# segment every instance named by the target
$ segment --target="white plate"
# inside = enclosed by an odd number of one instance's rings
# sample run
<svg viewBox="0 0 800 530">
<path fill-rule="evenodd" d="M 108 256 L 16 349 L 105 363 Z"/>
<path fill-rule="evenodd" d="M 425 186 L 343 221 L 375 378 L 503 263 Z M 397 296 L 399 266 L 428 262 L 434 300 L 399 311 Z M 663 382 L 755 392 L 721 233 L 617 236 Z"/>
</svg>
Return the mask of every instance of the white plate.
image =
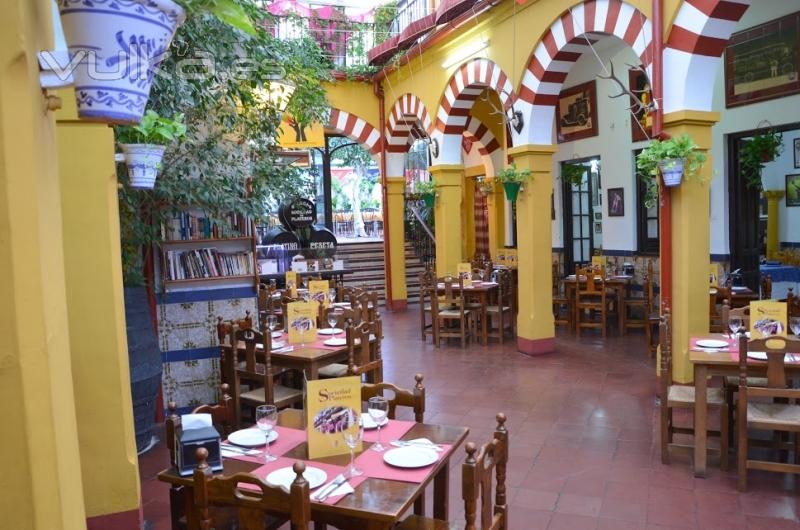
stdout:
<svg viewBox="0 0 800 530">
<path fill-rule="evenodd" d="M 345 330 L 338 328 L 323 328 L 318 330 L 318 334 L 321 335 L 334 335 L 340 333 L 341 333 Z"/>
<path fill-rule="evenodd" d="M 347 344 L 347 342 L 345 338 L 331 338 L 324 341 L 323 344 L 327 346 L 343 346 Z"/>
<path fill-rule="evenodd" d="M 731 289 L 734 292 L 748 291 L 748 287 L 742 286 L 732 286 Z"/>
<path fill-rule="evenodd" d="M 756 360 L 761 360 L 765 361 L 768 359 L 766 352 L 748 352 L 747 357 Z M 795 362 L 795 358 L 793 354 L 788 353 L 785 356 L 784 362 Z"/>
<path fill-rule="evenodd" d="M 404 468 L 419 468 L 428 466 L 438 461 L 438 455 L 436 451 L 431 449 L 421 447 L 409 446 L 387 450 L 384 454 L 384 461 L 388 464 L 392 466 Z"/>
<path fill-rule="evenodd" d="M 697 346 L 704 348 L 729 348 L 729 343 L 725 341 L 712 339 L 703 339 L 696 342 Z"/>
<path fill-rule="evenodd" d="M 273 341 L 271 345 L 271 350 L 275 350 L 280 348 L 284 346 L 284 342 L 282 341 Z M 256 349 L 263 350 L 263 345 L 261 344 L 256 344 Z"/>
<path fill-rule="evenodd" d="M 227 441 L 232 444 L 244 447 L 256 447 L 265 445 L 265 439 L 264 435 L 259 429 L 244 429 L 236 431 L 230 434 Z M 272 443 L 278 438 L 278 433 L 273 429 L 269 434 L 269 442 Z"/>
<path fill-rule="evenodd" d="M 362 425 L 365 430 L 369 430 L 376 429 L 378 425 L 372 418 L 368 413 L 362 413 Z M 384 418 L 380 425 L 382 427 L 389 423 L 389 418 Z"/>
<path fill-rule="evenodd" d="M 350 306 L 352 305 L 348 302 L 337 302 L 332 304 L 333 307 L 348 308 L 352 307 Z"/>
<path fill-rule="evenodd" d="M 276 470 L 268 474 L 265 479 L 268 484 L 282 487 L 289 490 L 293 481 L 295 480 L 296 474 L 291 467 L 285 467 Z M 318 468 L 307 466 L 302 476 L 309 482 L 309 489 L 313 489 L 318 487 L 327 481 L 327 473 L 323 470 Z"/>
<path fill-rule="evenodd" d="M 273 331 L 271 335 L 272 338 L 278 338 L 282 337 L 283 333 L 284 332 L 278 331 Z"/>
</svg>

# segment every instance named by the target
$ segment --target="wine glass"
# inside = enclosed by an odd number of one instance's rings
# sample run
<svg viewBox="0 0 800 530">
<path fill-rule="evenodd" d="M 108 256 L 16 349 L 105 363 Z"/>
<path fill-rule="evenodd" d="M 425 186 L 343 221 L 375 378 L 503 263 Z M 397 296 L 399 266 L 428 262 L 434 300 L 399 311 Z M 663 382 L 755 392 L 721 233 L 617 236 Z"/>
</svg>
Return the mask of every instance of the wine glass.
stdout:
<svg viewBox="0 0 800 530">
<path fill-rule="evenodd" d="M 336 332 L 336 325 L 338 322 L 338 317 L 337 310 L 334 308 L 328 311 L 327 320 L 329 324 L 331 334 L 335 336 Z"/>
<path fill-rule="evenodd" d="M 301 348 L 305 347 L 305 333 L 311 328 L 311 323 L 310 319 L 306 318 L 301 318 L 298 325 L 298 330 L 300 334 L 301 342 Z"/>
<path fill-rule="evenodd" d="M 350 462 L 349 473 L 350 477 L 360 476 L 364 473 L 362 470 L 356 467 L 354 461 L 355 449 L 362 440 L 364 431 L 363 424 L 361 417 L 351 410 L 350 412 L 355 430 L 352 429 L 344 430 L 343 433 L 344 440 L 350 451 Z"/>
<path fill-rule="evenodd" d="M 741 317 L 729 317 L 729 326 L 732 336 L 737 337 L 743 325 L 743 321 Z"/>
<path fill-rule="evenodd" d="M 329 299 L 331 304 L 336 303 L 337 294 L 337 290 L 335 288 L 331 288 L 328 293 Z"/>
<path fill-rule="evenodd" d="M 271 314 L 266 317 L 266 322 L 268 330 L 269 328 L 270 334 L 272 334 L 277 327 L 278 321 L 277 316 L 273 314 Z"/>
<path fill-rule="evenodd" d="M 485 277 L 485 270 L 483 269 L 479 269 L 478 274 L 480 280 L 482 283 Z"/>
<path fill-rule="evenodd" d="M 310 292 L 307 290 L 306 290 L 301 293 L 301 296 L 304 302 L 308 303 L 310 300 Z"/>
<path fill-rule="evenodd" d="M 368 399 L 368 412 L 370 416 L 377 425 L 377 442 L 371 447 L 373 451 L 381 452 L 385 450 L 385 448 L 382 444 L 381 439 L 381 425 L 387 416 L 388 410 L 388 401 L 385 397 L 379 396 L 375 396 Z"/>
<path fill-rule="evenodd" d="M 800 337 L 800 317 L 792 317 L 789 322 L 790 328 L 795 336 Z"/>
<path fill-rule="evenodd" d="M 269 434 L 273 429 L 277 421 L 277 407 L 273 405 L 261 405 L 256 408 L 256 421 L 257 427 L 265 434 L 266 448 L 264 457 L 266 462 L 276 461 L 277 457 L 271 454 L 269 440 Z"/>
</svg>

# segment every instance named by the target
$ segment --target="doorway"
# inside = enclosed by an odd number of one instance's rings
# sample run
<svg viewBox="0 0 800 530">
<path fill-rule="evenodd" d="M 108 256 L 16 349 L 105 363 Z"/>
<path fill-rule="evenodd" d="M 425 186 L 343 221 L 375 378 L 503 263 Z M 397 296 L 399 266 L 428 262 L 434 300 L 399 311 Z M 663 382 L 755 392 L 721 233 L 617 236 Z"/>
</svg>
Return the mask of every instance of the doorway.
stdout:
<svg viewBox="0 0 800 530">
<path fill-rule="evenodd" d="M 600 164 L 600 156 L 576 160 L 569 160 L 561 165 L 566 163 L 584 168 L 580 184 L 565 182 L 562 178 L 563 219 L 564 271 L 571 273 L 577 264 L 586 264 L 591 262 L 591 257 L 596 248 L 602 248 L 602 218 Z"/>
</svg>

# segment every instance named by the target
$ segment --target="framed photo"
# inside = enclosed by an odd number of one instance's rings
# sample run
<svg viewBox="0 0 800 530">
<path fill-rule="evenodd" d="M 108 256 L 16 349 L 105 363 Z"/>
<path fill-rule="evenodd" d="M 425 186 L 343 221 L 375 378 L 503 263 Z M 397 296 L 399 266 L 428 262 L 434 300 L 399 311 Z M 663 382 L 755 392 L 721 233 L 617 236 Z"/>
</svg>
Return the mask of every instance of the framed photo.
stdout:
<svg viewBox="0 0 800 530">
<path fill-rule="evenodd" d="M 646 104 L 652 101 L 652 95 L 650 83 L 645 72 L 635 68 L 629 70 L 629 88 L 634 94 L 638 95 L 642 102 Z M 632 141 L 635 142 L 648 140 L 652 135 L 652 118 L 650 113 L 643 111 L 639 111 L 635 113 L 635 119 L 631 118 L 631 131 Z M 634 99 L 630 97 L 630 104 L 634 106 Z"/>
<path fill-rule="evenodd" d="M 624 188 L 619 188 L 612 188 L 608 189 L 608 199 L 607 203 L 608 207 L 608 217 L 624 217 Z"/>
<path fill-rule="evenodd" d="M 596 223 L 598 222 L 594 223 L 594 230 L 596 234 L 601 234 L 602 232 L 602 223 Z"/>
<path fill-rule="evenodd" d="M 800 11 L 733 34 L 725 51 L 725 78 L 726 108 L 780 97 L 800 92 Z"/>
<path fill-rule="evenodd" d="M 800 174 L 795 174 L 791 175 L 786 175 L 786 189 L 785 198 L 787 207 L 793 207 L 800 206 Z"/>
<path fill-rule="evenodd" d="M 594 80 L 563 90 L 559 95 L 556 120 L 558 142 L 563 143 L 598 135 L 596 92 L 596 84 Z"/>
<path fill-rule="evenodd" d="M 602 213 L 600 212 L 595 212 L 594 215 L 594 219 L 598 221 L 601 221 L 602 219 Z"/>
<path fill-rule="evenodd" d="M 794 167 L 796 168 L 800 168 L 800 138 L 796 138 L 793 143 L 794 149 Z"/>
</svg>

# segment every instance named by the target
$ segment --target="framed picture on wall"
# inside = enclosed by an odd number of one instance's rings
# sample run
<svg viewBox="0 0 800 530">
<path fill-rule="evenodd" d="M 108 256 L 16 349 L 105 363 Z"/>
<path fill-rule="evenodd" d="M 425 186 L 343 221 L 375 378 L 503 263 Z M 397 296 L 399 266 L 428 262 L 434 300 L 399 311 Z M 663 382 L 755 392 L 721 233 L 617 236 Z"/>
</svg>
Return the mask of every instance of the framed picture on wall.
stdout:
<svg viewBox="0 0 800 530">
<path fill-rule="evenodd" d="M 559 95 L 556 120 L 558 142 L 562 143 L 595 136 L 598 134 L 596 94 L 596 84 L 594 80 L 563 90 Z"/>
<path fill-rule="evenodd" d="M 642 102 L 646 104 L 652 101 L 652 96 L 650 84 L 645 71 L 641 70 L 637 68 L 629 69 L 629 89 L 640 98 Z M 652 118 L 650 113 L 640 110 L 631 117 L 631 127 L 632 141 L 636 142 L 648 140 L 652 135 Z M 630 106 L 635 104 L 634 98 L 630 97 Z"/>
<path fill-rule="evenodd" d="M 619 188 L 608 188 L 608 199 L 607 203 L 608 207 L 608 217 L 624 217 L 624 188 Z"/>
<path fill-rule="evenodd" d="M 725 78 L 726 108 L 781 97 L 800 92 L 800 16 L 800 11 L 746 30 L 733 34 L 725 51 Z"/>
<path fill-rule="evenodd" d="M 796 168 L 800 168 L 800 138 L 796 138 L 793 142 L 794 150 L 794 167 Z"/>
<path fill-rule="evenodd" d="M 785 198 L 787 207 L 793 207 L 800 206 L 800 174 L 794 174 L 790 175 L 786 175 L 786 189 Z"/>
</svg>

